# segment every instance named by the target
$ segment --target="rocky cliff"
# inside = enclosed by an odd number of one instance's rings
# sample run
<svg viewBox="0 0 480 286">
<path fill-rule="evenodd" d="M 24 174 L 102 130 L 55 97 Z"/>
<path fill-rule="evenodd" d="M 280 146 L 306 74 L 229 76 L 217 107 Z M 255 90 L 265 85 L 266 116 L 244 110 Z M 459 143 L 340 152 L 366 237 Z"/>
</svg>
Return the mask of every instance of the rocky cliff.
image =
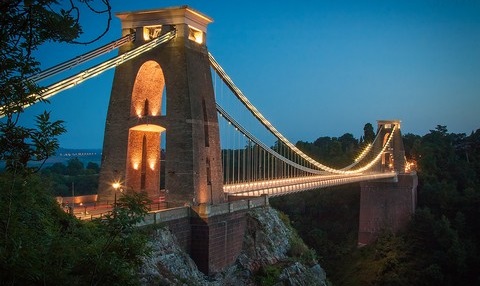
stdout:
<svg viewBox="0 0 480 286">
<path fill-rule="evenodd" d="M 280 218 L 280 214 L 269 206 L 250 210 L 247 215 L 247 226 L 242 251 L 234 265 L 213 277 L 209 277 L 200 272 L 190 257 L 177 244 L 175 238 L 167 228 L 154 229 L 150 243 L 153 252 L 149 257 L 145 258 L 139 274 L 143 285 L 327 285 L 325 273 L 315 260 L 314 252 L 306 247 L 293 229 Z"/>
</svg>

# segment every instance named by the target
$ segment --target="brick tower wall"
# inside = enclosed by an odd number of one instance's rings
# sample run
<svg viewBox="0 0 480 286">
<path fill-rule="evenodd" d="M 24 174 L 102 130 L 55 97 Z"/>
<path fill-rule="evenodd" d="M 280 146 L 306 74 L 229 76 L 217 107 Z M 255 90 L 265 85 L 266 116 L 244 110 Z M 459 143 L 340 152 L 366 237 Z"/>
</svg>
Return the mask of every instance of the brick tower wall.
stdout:
<svg viewBox="0 0 480 286">
<path fill-rule="evenodd" d="M 358 240 L 358 246 L 367 245 L 375 241 L 380 233 L 385 230 L 389 230 L 395 232 L 402 230 L 407 224 L 416 207 L 417 188 L 418 180 L 416 173 L 410 174 L 398 174 L 398 182 L 361 182 L 360 212 Z"/>
<path fill-rule="evenodd" d="M 191 257 L 196 263 L 199 269 L 206 274 L 210 275 L 221 271 L 226 267 L 234 263 L 242 248 L 245 229 L 246 227 L 246 211 L 235 211 L 237 212 L 223 214 L 205 218 L 199 216 L 191 218 L 191 229 L 192 233 L 191 250 Z"/>
</svg>

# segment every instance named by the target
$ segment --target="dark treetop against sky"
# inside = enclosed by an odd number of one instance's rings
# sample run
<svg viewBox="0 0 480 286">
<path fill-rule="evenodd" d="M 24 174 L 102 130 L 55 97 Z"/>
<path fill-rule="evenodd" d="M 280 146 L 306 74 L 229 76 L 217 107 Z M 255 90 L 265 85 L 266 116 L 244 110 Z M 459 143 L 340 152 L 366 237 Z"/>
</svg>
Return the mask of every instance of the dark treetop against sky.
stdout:
<svg viewBox="0 0 480 286">
<path fill-rule="evenodd" d="M 375 127 L 377 119 L 402 119 L 402 132 L 423 135 L 438 125 L 446 125 L 450 132 L 469 134 L 480 126 L 480 1 L 473 0 L 389 1 L 205 1 L 117 1 L 112 1 L 113 12 L 120 12 L 188 5 L 213 18 L 214 22 L 207 27 L 207 47 L 251 102 L 267 117 L 277 129 L 293 142 L 298 140 L 312 141 L 321 136 L 340 136 L 348 132 L 358 138 L 363 132 L 364 123 L 371 122 Z M 102 148 L 107 107 L 113 76 L 113 70 L 51 98 L 51 104 L 38 104 L 28 109 L 23 117 L 27 125 L 34 116 L 44 110 L 51 110 L 53 118 L 65 120 L 68 133 L 61 137 L 61 146 L 68 148 Z M 121 36 L 120 22 L 115 16 L 108 34 L 101 41 L 89 46 L 70 46 L 54 44 L 43 47 L 37 53 L 44 69 L 109 42 Z M 80 40 L 89 40 L 99 34 L 105 25 L 105 18 L 84 12 L 81 19 L 85 33 Z"/>
</svg>

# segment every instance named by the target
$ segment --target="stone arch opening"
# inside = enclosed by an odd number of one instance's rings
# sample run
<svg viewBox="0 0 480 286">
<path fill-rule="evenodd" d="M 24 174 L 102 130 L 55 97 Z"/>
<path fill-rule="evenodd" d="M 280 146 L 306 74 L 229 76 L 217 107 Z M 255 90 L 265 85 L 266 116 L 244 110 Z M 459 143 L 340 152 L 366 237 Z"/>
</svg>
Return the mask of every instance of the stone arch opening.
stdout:
<svg viewBox="0 0 480 286">
<path fill-rule="evenodd" d="M 383 171 L 388 170 L 393 170 L 393 156 L 391 148 L 387 147 L 385 151 L 383 152 L 382 157 L 382 169 Z M 390 136 L 390 132 L 389 134 L 388 132 L 384 134 L 382 146 L 385 146 L 387 143 Z"/>
<path fill-rule="evenodd" d="M 130 115 L 139 117 L 150 116 L 161 116 L 163 96 L 165 87 L 165 80 L 163 70 L 158 62 L 150 60 L 146 62 L 142 65 L 137 73 L 132 92 L 132 97 Z"/>
<path fill-rule="evenodd" d="M 151 124 L 142 124 L 129 129 L 128 148 L 126 170 L 126 178 L 125 182 L 127 188 L 136 191 L 146 191 L 150 197 L 157 196 L 161 188 L 161 178 L 163 167 L 161 163 L 163 154 L 161 147 L 161 135 L 166 129 L 162 126 Z"/>
</svg>

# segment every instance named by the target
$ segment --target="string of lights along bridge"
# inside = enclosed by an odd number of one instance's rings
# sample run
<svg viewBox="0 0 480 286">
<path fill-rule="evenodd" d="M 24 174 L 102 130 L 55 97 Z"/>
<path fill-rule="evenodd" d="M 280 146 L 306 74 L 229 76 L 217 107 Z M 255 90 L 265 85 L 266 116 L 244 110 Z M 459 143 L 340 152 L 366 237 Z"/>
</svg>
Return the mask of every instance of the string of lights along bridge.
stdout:
<svg viewBox="0 0 480 286">
<path fill-rule="evenodd" d="M 342 168 L 333 168 L 315 160 L 300 150 L 293 144 L 275 127 L 262 114 L 241 91 L 213 56 L 208 52 L 214 93 L 218 115 L 218 127 L 220 131 L 221 151 L 221 163 L 223 171 L 223 191 L 230 196 L 258 196 L 263 195 L 276 196 L 325 187 L 363 181 L 383 179 L 395 180 L 398 172 L 404 172 L 408 165 L 405 158 L 398 159 L 393 155 L 392 146 L 394 138 L 400 136 L 400 124 L 399 120 L 380 122 L 375 141 L 365 145 L 363 149 L 352 163 Z M 109 44 L 50 68 L 34 76 L 30 80 L 39 84 L 49 77 L 60 74 L 119 48 L 130 45 L 139 37 L 143 38 L 144 43 L 138 46 L 47 87 L 38 95 L 33 95 L 39 100 L 48 98 L 113 68 L 117 67 L 176 39 L 179 35 L 175 28 L 165 32 L 159 27 L 145 27 L 142 36 L 138 31 L 128 34 Z M 152 115 L 145 111 L 155 104 L 146 100 L 141 107 L 142 111 L 137 112 L 138 120 L 144 120 Z M 204 41 L 202 32 L 192 28 L 188 39 L 200 44 Z M 168 146 L 162 142 L 159 160 L 165 162 L 169 160 Z M 162 108 L 156 116 L 165 115 L 167 102 L 163 96 L 161 104 Z M 140 159 L 144 162 L 142 168 L 148 167 L 146 154 Z M 395 167 L 395 161 L 402 161 L 401 170 Z M 5 109 L 1 107 L 0 114 L 4 115 Z M 151 168 L 161 163 L 152 162 Z M 140 168 L 137 162 L 133 169 Z M 167 175 L 161 173 L 160 180 Z M 160 133 L 166 130 L 161 128 Z M 164 135 L 161 141 L 165 142 Z"/>
</svg>

